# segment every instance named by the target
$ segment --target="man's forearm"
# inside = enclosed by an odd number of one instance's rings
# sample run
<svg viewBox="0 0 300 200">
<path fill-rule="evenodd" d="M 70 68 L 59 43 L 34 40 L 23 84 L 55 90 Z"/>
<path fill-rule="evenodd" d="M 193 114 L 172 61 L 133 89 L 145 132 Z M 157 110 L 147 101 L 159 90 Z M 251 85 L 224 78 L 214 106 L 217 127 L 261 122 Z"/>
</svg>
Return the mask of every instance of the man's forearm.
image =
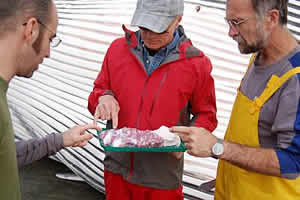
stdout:
<svg viewBox="0 0 300 200">
<path fill-rule="evenodd" d="M 255 148 L 233 143 L 227 142 L 225 140 L 224 145 L 224 152 L 220 158 L 220 159 L 225 160 L 244 169 L 255 172 L 274 176 L 279 176 L 281 175 L 280 171 L 280 167 L 277 155 L 273 149 Z"/>
<path fill-rule="evenodd" d="M 42 158 L 45 156 L 49 156 L 54 154 L 58 151 L 63 148 L 63 142 L 62 135 L 60 134 L 51 134 L 41 138 L 37 138 L 25 141 L 22 141 L 16 142 L 16 149 L 18 165 L 19 169 L 25 165 L 29 164 Z"/>
</svg>

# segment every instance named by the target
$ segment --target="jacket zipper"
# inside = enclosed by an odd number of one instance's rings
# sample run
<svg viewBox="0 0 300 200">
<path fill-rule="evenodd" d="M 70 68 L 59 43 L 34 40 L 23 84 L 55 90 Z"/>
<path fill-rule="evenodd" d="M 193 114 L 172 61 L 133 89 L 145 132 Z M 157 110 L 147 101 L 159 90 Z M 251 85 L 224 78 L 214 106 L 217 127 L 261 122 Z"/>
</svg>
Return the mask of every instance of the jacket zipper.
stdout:
<svg viewBox="0 0 300 200">
<path fill-rule="evenodd" d="M 160 83 L 160 85 L 156 92 L 153 102 L 151 106 L 150 112 L 150 116 L 151 118 L 154 108 L 154 107 L 158 98 L 158 96 L 162 87 L 164 84 L 166 80 L 168 73 L 169 68 L 168 70 L 167 68 L 167 70 L 164 74 L 163 78 Z"/>
<path fill-rule="evenodd" d="M 146 93 L 146 90 L 149 79 L 149 77 L 148 75 L 146 80 L 144 84 L 144 88 L 142 94 L 141 101 L 139 106 L 137 119 L 136 124 L 136 128 L 138 129 L 140 125 L 140 124 L 142 109 L 144 102 L 144 97 Z M 127 176 L 127 180 L 130 180 L 133 174 L 134 166 L 134 152 L 130 152 L 130 165 L 129 172 Z M 146 75 L 148 74 L 147 73 L 145 69 L 138 59 L 136 57 L 131 51 L 129 48 L 129 50 L 133 57 L 140 66 L 144 71 Z"/>
<path fill-rule="evenodd" d="M 141 102 L 139 106 L 138 113 L 138 115 L 136 123 L 136 128 L 138 129 L 140 127 L 140 123 L 142 111 L 142 108 L 144 103 L 144 99 L 146 92 L 147 85 L 148 85 L 149 78 L 148 76 L 145 82 L 144 87 L 144 88 L 142 93 Z"/>
<path fill-rule="evenodd" d="M 144 103 L 144 99 L 146 92 L 147 85 L 150 78 L 147 73 L 144 67 L 136 57 L 133 52 L 132 53 L 130 49 L 129 50 L 136 61 L 138 64 L 139 62 L 140 67 L 142 67 L 144 71 L 147 76 L 147 78 L 145 82 L 143 91 L 141 99 L 141 102 L 139 106 L 138 115 L 136 123 L 136 128 L 138 129 L 140 125 L 140 124 L 142 109 Z M 151 107 L 150 113 L 152 114 L 153 108 L 161 88 L 162 88 L 164 82 L 165 82 L 168 73 L 168 69 L 166 73 L 165 73 L 160 85 L 159 89 L 158 89 Z M 131 176 L 132 178 L 134 167 L 134 152 L 131 152 L 130 155 L 130 166 L 129 173 L 127 176 L 127 180 L 130 180 Z M 159 67 L 160 68 L 162 67 L 166 64 L 164 64 Z M 177 62 L 178 60 L 174 61 Z"/>
</svg>

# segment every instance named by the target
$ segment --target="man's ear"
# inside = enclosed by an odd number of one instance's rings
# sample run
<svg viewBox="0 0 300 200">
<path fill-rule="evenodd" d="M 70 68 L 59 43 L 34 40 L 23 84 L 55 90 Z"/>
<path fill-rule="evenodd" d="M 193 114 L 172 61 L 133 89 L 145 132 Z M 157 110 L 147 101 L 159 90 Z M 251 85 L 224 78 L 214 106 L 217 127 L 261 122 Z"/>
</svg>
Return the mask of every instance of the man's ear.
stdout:
<svg viewBox="0 0 300 200">
<path fill-rule="evenodd" d="M 273 9 L 269 11 L 268 10 L 268 14 L 266 18 L 267 22 L 266 22 L 269 29 L 271 30 L 278 26 L 279 22 L 279 20 L 280 14 L 278 10 L 274 9 Z"/>
<path fill-rule="evenodd" d="M 36 18 L 30 18 L 27 22 L 25 26 L 24 33 L 24 39 L 30 43 L 31 44 L 32 44 L 38 39 L 40 32 L 40 26 Z"/>
<path fill-rule="evenodd" d="M 178 26 L 182 19 L 182 16 L 177 16 L 177 26 Z"/>
<path fill-rule="evenodd" d="M 182 18 L 182 16 L 177 16 L 175 20 L 174 22 L 173 20 L 173 23 L 176 28 L 178 27 L 180 22 L 181 22 Z"/>
</svg>

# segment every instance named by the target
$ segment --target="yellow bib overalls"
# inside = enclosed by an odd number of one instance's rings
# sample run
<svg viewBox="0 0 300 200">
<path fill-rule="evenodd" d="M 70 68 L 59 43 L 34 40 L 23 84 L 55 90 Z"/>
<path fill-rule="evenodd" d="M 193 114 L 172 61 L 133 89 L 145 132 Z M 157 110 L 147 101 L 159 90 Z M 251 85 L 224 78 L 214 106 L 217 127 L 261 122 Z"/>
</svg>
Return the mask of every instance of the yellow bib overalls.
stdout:
<svg viewBox="0 0 300 200">
<path fill-rule="evenodd" d="M 220 160 L 218 167 L 216 187 L 215 198 L 217 200 L 300 200 L 300 178 L 293 180 L 272 176 L 265 175 L 249 171 L 238 167 L 226 161 Z M 225 136 L 225 140 L 228 141 L 252 147 L 259 147 L 258 130 L 258 121 L 261 108 L 268 99 L 292 76 L 300 72 L 300 66 L 289 71 L 281 77 L 273 75 L 262 94 L 253 101 L 242 94 L 239 90 L 233 108 L 229 124 Z M 254 55 L 251 59 L 249 66 L 251 66 L 254 59 Z"/>
</svg>

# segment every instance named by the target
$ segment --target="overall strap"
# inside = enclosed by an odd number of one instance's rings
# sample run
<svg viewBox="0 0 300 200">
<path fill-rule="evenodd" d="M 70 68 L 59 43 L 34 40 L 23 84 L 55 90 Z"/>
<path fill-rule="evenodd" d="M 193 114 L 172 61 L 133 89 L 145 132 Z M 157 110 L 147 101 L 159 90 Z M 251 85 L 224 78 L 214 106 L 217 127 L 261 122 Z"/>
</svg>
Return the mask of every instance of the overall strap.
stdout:
<svg viewBox="0 0 300 200">
<path fill-rule="evenodd" d="M 285 73 L 285 74 L 280 77 L 273 75 L 267 84 L 266 88 L 260 97 L 256 98 L 255 101 L 256 105 L 259 107 L 261 107 L 285 82 L 289 79 L 296 74 L 300 74 L 300 66 L 298 66 Z"/>
<path fill-rule="evenodd" d="M 255 60 L 257 53 L 256 53 L 252 54 L 252 55 L 249 62 L 247 71 L 247 73 L 249 69 L 252 65 Z"/>
</svg>

